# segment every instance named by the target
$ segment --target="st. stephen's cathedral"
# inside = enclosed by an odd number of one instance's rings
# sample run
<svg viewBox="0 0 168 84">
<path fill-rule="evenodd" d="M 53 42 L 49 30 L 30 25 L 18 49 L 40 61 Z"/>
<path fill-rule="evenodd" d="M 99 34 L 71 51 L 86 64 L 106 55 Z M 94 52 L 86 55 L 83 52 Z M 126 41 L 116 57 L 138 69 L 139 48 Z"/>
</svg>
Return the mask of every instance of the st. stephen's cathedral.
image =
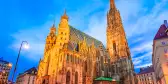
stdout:
<svg viewBox="0 0 168 84">
<path fill-rule="evenodd" d="M 75 28 L 68 23 L 68 18 L 69 18 L 65 10 L 65 12 L 62 16 L 59 23 L 58 28 L 56 28 L 55 24 L 53 24 L 47 37 L 45 47 L 44 54 L 43 58 L 39 61 L 38 71 L 35 84 L 93 84 L 94 79 L 98 77 L 111 77 L 121 81 L 121 84 L 135 84 L 134 81 L 134 74 L 133 65 L 129 48 L 122 22 L 119 10 L 116 8 L 114 0 L 110 0 L 110 9 L 107 14 L 107 24 L 106 33 L 107 43 L 106 47 L 104 46 L 102 42 Z"/>
</svg>

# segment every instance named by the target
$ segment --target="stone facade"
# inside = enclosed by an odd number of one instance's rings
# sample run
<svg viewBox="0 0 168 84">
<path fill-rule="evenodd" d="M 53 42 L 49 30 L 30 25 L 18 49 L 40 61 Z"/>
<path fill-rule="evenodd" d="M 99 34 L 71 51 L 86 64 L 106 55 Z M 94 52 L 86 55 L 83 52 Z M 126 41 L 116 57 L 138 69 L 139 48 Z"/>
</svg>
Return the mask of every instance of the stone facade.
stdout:
<svg viewBox="0 0 168 84">
<path fill-rule="evenodd" d="M 122 84 L 134 84 L 133 81 L 133 65 L 131 60 L 129 48 L 127 42 L 125 33 L 122 24 L 119 12 L 116 8 L 115 5 L 114 0 L 110 0 L 110 10 L 108 14 L 107 15 L 107 49 L 103 46 L 102 42 L 101 42 L 94 38 L 80 31 L 69 25 L 68 21 L 69 17 L 67 15 L 65 10 L 64 16 L 63 14 L 60 21 L 60 22 L 58 26 L 58 31 L 56 31 L 55 23 L 50 29 L 50 32 L 46 38 L 46 42 L 43 59 L 41 59 L 39 63 L 37 76 L 36 79 L 36 84 L 92 84 L 94 79 L 97 77 L 102 77 L 100 76 L 108 77 L 112 77 L 118 80 L 122 80 Z"/>
<path fill-rule="evenodd" d="M 109 52 L 111 58 L 111 62 L 114 62 L 118 60 L 118 59 L 127 56 L 125 57 L 130 57 L 130 52 L 126 38 L 125 32 L 123 27 L 122 22 L 119 11 L 115 6 L 114 0 L 109 0 L 111 1 L 110 5 L 110 9 L 107 14 L 107 34 L 106 32 L 107 36 L 107 48 Z"/>
<path fill-rule="evenodd" d="M 96 69 L 96 49 L 100 47 L 98 46 L 103 44 L 101 42 L 86 34 L 74 28 L 68 24 L 68 17 L 65 12 L 61 19 L 58 29 L 58 33 L 56 35 L 56 30 L 55 25 L 52 26 L 49 34 L 47 37 L 46 41 L 46 45 L 44 54 L 44 58 L 41 60 L 40 61 L 38 69 L 37 79 L 36 84 L 61 84 L 92 84 L 93 78 L 97 77 L 96 76 L 96 72 L 94 72 Z"/>
</svg>

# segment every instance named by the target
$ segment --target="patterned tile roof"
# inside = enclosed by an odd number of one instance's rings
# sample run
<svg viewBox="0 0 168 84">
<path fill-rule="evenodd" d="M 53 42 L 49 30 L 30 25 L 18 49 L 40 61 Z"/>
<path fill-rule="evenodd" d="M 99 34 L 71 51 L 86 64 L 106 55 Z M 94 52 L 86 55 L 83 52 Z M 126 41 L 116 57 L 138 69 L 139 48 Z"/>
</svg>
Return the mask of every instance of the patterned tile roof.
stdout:
<svg viewBox="0 0 168 84">
<path fill-rule="evenodd" d="M 4 60 L 2 59 L 4 58 L 0 58 L 0 63 L 7 64 L 8 64 L 10 63 Z"/>
<path fill-rule="evenodd" d="M 37 72 L 37 70 L 34 66 L 33 68 L 31 68 L 25 71 L 24 73 L 28 73 L 29 74 L 33 72 L 31 71 Z"/>
<path fill-rule="evenodd" d="M 160 39 L 163 38 L 168 37 L 168 35 L 166 33 L 167 28 L 166 28 L 165 24 L 162 24 L 159 29 L 156 35 L 155 34 L 154 40 Z"/>
<path fill-rule="evenodd" d="M 143 68 L 142 67 L 140 71 L 137 75 L 149 73 L 154 72 L 154 68 L 151 66 L 152 67 Z"/>
<path fill-rule="evenodd" d="M 31 68 L 27 70 L 23 72 L 25 73 L 19 73 L 19 75 L 30 74 L 33 72 L 31 71 L 37 72 L 37 69 L 34 67 Z"/>
<path fill-rule="evenodd" d="M 88 35 L 83 32 L 82 32 L 79 30 L 78 30 L 71 26 L 69 26 L 70 28 L 70 41 L 73 42 L 77 42 L 77 43 L 84 40 L 85 38 L 87 45 L 91 46 L 89 45 L 93 44 L 91 43 L 94 42 L 96 48 L 100 47 L 99 46 L 99 45 L 103 45 L 101 41 L 98 40 Z M 103 46 L 103 47 L 104 47 L 105 46 Z"/>
</svg>

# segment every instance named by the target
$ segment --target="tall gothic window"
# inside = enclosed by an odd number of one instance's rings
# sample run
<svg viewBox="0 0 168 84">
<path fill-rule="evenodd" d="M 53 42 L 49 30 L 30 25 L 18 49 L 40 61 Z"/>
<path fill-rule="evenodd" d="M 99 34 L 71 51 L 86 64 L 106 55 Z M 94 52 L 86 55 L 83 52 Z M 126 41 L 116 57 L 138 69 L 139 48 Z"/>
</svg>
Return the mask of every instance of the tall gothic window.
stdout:
<svg viewBox="0 0 168 84">
<path fill-rule="evenodd" d="M 71 55 L 67 54 L 67 60 L 69 63 L 70 56 Z"/>
<path fill-rule="evenodd" d="M 45 78 L 42 83 L 43 84 L 45 84 Z"/>
<path fill-rule="evenodd" d="M 78 84 L 78 72 L 75 72 L 75 84 Z"/>
<path fill-rule="evenodd" d="M 77 43 L 75 50 L 78 52 L 79 52 L 79 44 Z"/>
<path fill-rule="evenodd" d="M 87 62 L 85 62 L 85 70 L 87 73 Z"/>
<path fill-rule="evenodd" d="M 70 71 L 68 71 L 66 75 L 66 84 L 70 84 Z"/>
<path fill-rule="evenodd" d="M 70 54 L 69 59 L 69 61 L 72 62 L 72 56 Z"/>
<path fill-rule="evenodd" d="M 115 52 L 116 50 L 116 44 L 117 43 L 113 42 L 113 48 Z"/>
</svg>

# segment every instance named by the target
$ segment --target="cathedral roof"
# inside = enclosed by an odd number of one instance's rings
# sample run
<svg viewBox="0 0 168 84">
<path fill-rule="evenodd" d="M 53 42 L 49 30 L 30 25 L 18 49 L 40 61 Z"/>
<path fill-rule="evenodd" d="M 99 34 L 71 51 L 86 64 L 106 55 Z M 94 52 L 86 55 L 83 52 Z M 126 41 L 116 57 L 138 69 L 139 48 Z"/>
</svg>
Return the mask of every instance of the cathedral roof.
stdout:
<svg viewBox="0 0 168 84">
<path fill-rule="evenodd" d="M 19 73 L 19 76 L 24 76 L 25 74 L 36 74 L 37 70 L 35 67 L 33 67 L 27 70 L 22 73 Z M 32 73 L 32 72 L 33 72 L 34 73 Z"/>
<path fill-rule="evenodd" d="M 95 46 L 97 48 L 100 46 L 98 45 L 103 45 L 101 41 L 98 40 L 90 36 L 79 30 L 78 30 L 75 28 L 71 26 L 69 26 L 70 28 L 70 41 L 72 42 L 76 42 L 77 43 L 85 40 L 88 46 L 92 45 L 93 41 Z M 71 43 L 68 45 L 73 45 Z M 103 47 L 104 47 L 105 46 L 103 46 Z"/>
<path fill-rule="evenodd" d="M 154 38 L 154 40 L 155 40 L 163 38 L 168 37 L 167 32 L 166 32 L 168 28 L 166 28 L 165 24 L 162 24 L 159 29 L 157 33 Z"/>
<path fill-rule="evenodd" d="M 1 58 L 0 59 L 0 65 L 1 63 L 3 64 L 7 64 L 10 63 L 6 61 Z"/>
<path fill-rule="evenodd" d="M 31 74 L 33 72 L 31 71 L 37 72 L 37 69 L 34 67 L 33 67 L 29 69 L 24 72 L 25 73 Z"/>
<path fill-rule="evenodd" d="M 153 66 L 152 66 L 145 68 L 141 68 L 139 73 L 137 75 L 149 73 L 154 72 L 154 70 Z"/>
</svg>

